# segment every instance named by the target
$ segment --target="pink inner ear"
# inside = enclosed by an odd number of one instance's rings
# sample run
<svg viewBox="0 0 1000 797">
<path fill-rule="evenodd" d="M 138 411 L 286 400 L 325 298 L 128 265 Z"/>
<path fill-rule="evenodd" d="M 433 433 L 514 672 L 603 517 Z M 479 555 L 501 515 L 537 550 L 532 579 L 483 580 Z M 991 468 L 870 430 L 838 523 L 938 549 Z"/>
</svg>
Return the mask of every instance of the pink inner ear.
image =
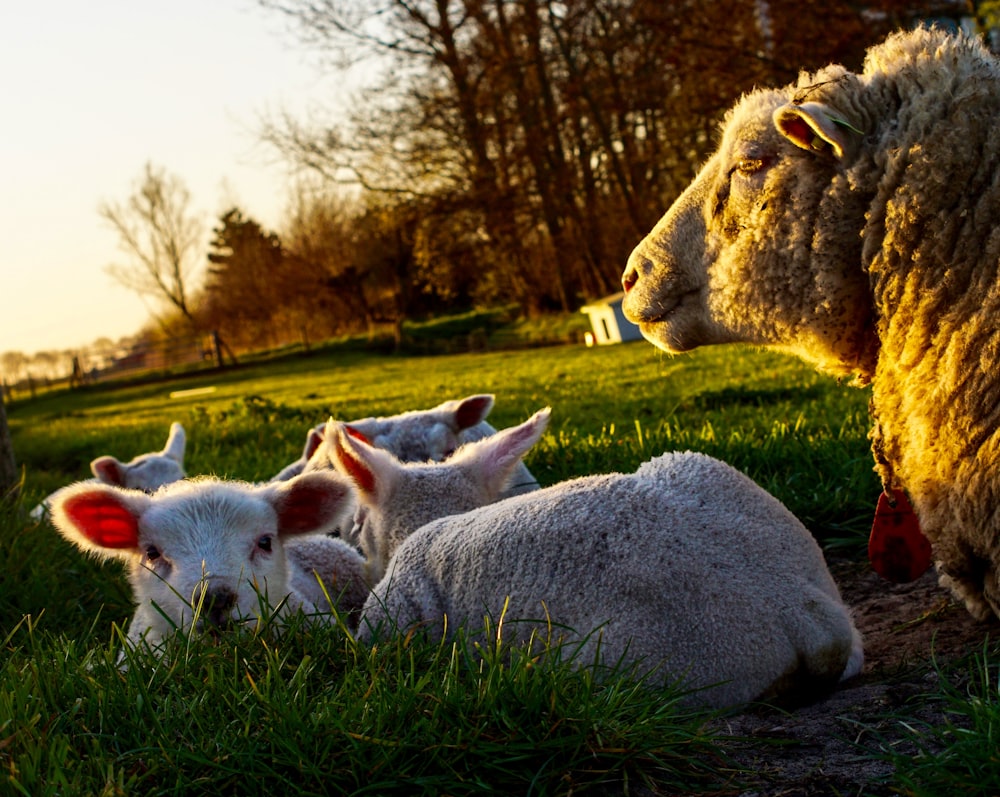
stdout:
<svg viewBox="0 0 1000 797">
<path fill-rule="evenodd" d="M 348 435 L 369 445 L 372 445 L 371 440 L 364 434 L 355 428 L 349 425 L 345 425 L 345 430 Z"/>
<path fill-rule="evenodd" d="M 279 532 L 284 533 L 293 533 L 314 531 L 324 524 L 330 511 L 331 490 L 312 486 L 305 485 L 295 487 L 278 507 Z"/>
<path fill-rule="evenodd" d="M 97 545 L 107 548 L 122 549 L 136 548 L 138 544 L 138 518 L 124 506 L 113 498 L 104 494 L 94 493 L 87 493 L 68 500 L 64 506 L 64 512 L 85 537 Z"/>
<path fill-rule="evenodd" d="M 780 126 L 783 133 L 791 140 L 801 147 L 807 149 L 811 149 L 811 143 L 817 134 L 808 123 L 799 116 L 790 115 L 786 115 L 781 118 Z"/>
<path fill-rule="evenodd" d="M 362 492 L 373 495 L 375 488 L 375 482 L 374 475 L 354 454 L 343 445 L 339 436 L 335 444 L 335 450 L 338 462 Z M 354 432 L 350 427 L 346 427 L 348 435 L 356 436 L 360 433 Z"/>
<path fill-rule="evenodd" d="M 484 420 L 492 408 L 493 398 L 486 396 L 468 398 L 462 402 L 455 413 L 455 421 L 459 431 L 472 427 Z"/>
<path fill-rule="evenodd" d="M 322 434 L 313 428 L 307 437 L 307 442 L 304 454 L 306 459 L 310 459 L 322 444 L 324 439 Z"/>
<path fill-rule="evenodd" d="M 115 486 L 125 486 L 121 465 L 114 457 L 108 456 L 103 456 L 94 460 L 91 464 L 91 469 L 95 476 L 101 481 L 107 484 Z"/>
</svg>

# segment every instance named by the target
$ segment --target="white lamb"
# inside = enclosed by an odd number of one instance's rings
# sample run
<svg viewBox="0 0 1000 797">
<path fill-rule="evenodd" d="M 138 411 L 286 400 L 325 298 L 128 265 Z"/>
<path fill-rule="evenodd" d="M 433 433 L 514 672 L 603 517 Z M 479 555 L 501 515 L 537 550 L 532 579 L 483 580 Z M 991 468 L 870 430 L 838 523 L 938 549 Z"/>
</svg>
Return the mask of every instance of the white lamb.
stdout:
<svg viewBox="0 0 1000 797">
<path fill-rule="evenodd" d="M 323 434 L 325 427 L 325 423 L 308 430 L 303 451 L 300 458 L 286 466 L 269 480 L 273 482 L 286 481 L 304 472 L 309 461 L 323 444 Z M 323 468 L 317 467 L 313 470 L 319 470 Z"/>
<path fill-rule="evenodd" d="M 185 478 L 184 457 L 186 441 L 185 431 L 180 423 L 174 422 L 170 427 L 168 439 L 163 451 L 141 454 L 125 464 L 109 454 L 93 459 L 90 466 L 95 478 L 91 483 L 98 482 L 151 493 L 162 486 Z M 57 495 L 66 488 L 59 488 L 31 510 L 30 517 L 39 521 L 49 514 L 52 503 Z"/>
<path fill-rule="evenodd" d="M 127 561 L 136 609 L 127 634 L 133 646 L 143 640 L 155 649 L 173 631 L 211 631 L 258 619 L 277 607 L 283 613 L 301 607 L 308 613 L 329 613 L 328 594 L 344 614 L 357 613 L 370 589 L 366 562 L 356 549 L 337 539 L 311 533 L 328 527 L 342 512 L 351 487 L 335 473 L 308 473 L 283 483 L 260 485 L 204 478 L 173 483 L 152 494 L 86 481 L 66 488 L 54 499 L 51 519 L 60 533 L 83 550 L 105 558 L 119 558 Z"/>
<path fill-rule="evenodd" d="M 350 427 L 363 435 L 372 445 L 390 452 L 404 462 L 444 461 L 461 445 L 495 434 L 497 430 L 485 421 L 494 404 L 494 395 L 478 394 L 459 399 L 446 401 L 430 409 L 412 411 L 385 417 L 370 417 L 346 422 Z M 333 468 L 333 450 L 323 444 L 324 424 L 309 430 L 304 450 L 300 459 L 281 470 L 272 480 L 283 480 L 304 471 Z M 518 462 L 502 493 L 502 497 L 538 489 L 538 482 L 522 462 Z"/>
<path fill-rule="evenodd" d="M 449 463 L 418 469 L 398 465 L 356 440 L 340 434 L 341 444 L 356 463 L 354 477 L 368 506 L 369 535 L 380 537 L 379 524 L 398 523 L 404 507 L 423 506 L 442 516 L 404 538 L 363 608 L 357 637 L 366 644 L 390 634 L 421 628 L 436 636 L 450 635 L 460 626 L 472 632 L 483 629 L 486 616 L 506 641 L 525 642 L 533 635 L 577 649 L 579 663 L 632 664 L 656 673 L 653 683 L 678 681 L 695 690 L 688 700 L 713 707 L 737 706 L 756 699 L 812 700 L 863 668 L 863 644 L 813 537 L 779 501 L 732 467 L 699 453 L 669 453 L 643 464 L 636 473 L 584 477 L 466 512 L 460 485 L 480 478 L 490 483 L 507 446 L 504 440 L 476 443 L 475 456 L 463 449 Z"/>
<path fill-rule="evenodd" d="M 538 412 L 521 425 L 500 431 L 481 440 L 461 446 L 446 462 L 404 463 L 388 451 L 372 446 L 354 435 L 354 427 L 331 421 L 325 434 L 334 466 L 354 483 L 359 504 L 349 541 L 359 547 L 369 562 L 371 575 L 376 580 L 381 578 L 391 557 L 402 542 L 416 529 L 443 515 L 465 512 L 497 500 L 526 453 L 542 435 L 548 423 L 550 410 L 546 408 Z"/>
</svg>

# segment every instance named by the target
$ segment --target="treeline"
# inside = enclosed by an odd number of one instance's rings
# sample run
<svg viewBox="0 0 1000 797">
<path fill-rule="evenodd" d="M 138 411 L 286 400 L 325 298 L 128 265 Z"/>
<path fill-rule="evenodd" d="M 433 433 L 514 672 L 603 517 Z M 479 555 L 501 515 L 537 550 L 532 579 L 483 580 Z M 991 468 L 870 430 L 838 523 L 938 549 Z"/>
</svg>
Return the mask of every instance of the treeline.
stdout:
<svg viewBox="0 0 1000 797">
<path fill-rule="evenodd" d="M 626 256 L 688 182 L 716 142 L 718 121 L 737 96 L 755 86 L 793 81 L 799 71 L 835 62 L 859 69 L 866 48 L 892 30 L 935 17 L 955 20 L 973 10 L 961 0 L 924 3 L 884 0 L 863 4 L 838 0 L 741 0 L 727 3 L 643 0 L 261 0 L 262 5 L 284 16 L 304 44 L 322 53 L 326 65 L 344 71 L 345 86 L 360 72 L 369 76 L 344 113 L 327 125 L 284 116 L 264 123 L 263 137 L 305 175 L 281 233 L 264 229 L 239 207 L 224 214 L 214 227 L 206 278 L 186 304 L 185 315 L 201 329 L 216 330 L 237 351 L 390 326 L 398 335 L 404 319 L 475 306 L 515 302 L 526 315 L 575 309 L 585 302 L 616 291 Z"/>
<path fill-rule="evenodd" d="M 683 188 L 714 145 L 719 118 L 738 95 L 756 85 L 788 83 L 799 71 L 835 61 L 859 68 L 866 47 L 896 28 L 938 15 L 956 17 L 971 10 L 966 2 L 921 3 L 881 0 L 866 4 L 833 0 L 747 0 L 725 3 L 649 0 L 262 0 L 262 5 L 285 15 L 303 43 L 322 52 L 325 63 L 344 69 L 345 81 L 360 71 L 377 74 L 356 97 L 347 118 L 322 126 L 287 117 L 269 121 L 264 136 L 290 161 L 328 179 L 363 187 L 356 205 L 334 204 L 329 210 L 305 201 L 289 240 L 282 240 L 284 282 L 264 281 L 275 291 L 306 289 L 287 309 L 303 324 L 324 321 L 363 327 L 452 306 L 513 301 L 528 315 L 549 310 L 574 310 L 586 301 L 616 291 L 627 254 Z M 227 280 L 243 270 L 234 254 L 218 259 L 208 288 L 217 309 L 236 303 L 227 296 Z M 231 215 L 222 224 L 227 238 L 249 220 Z"/>
</svg>

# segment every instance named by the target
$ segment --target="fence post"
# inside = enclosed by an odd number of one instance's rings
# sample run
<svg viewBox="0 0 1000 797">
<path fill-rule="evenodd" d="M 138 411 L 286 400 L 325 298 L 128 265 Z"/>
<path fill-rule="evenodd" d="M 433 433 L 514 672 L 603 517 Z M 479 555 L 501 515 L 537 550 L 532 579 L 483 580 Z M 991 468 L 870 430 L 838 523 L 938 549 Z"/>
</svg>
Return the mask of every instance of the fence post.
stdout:
<svg viewBox="0 0 1000 797">
<path fill-rule="evenodd" d="M 217 330 L 213 330 L 212 335 L 213 349 L 216 367 L 222 370 L 223 366 L 223 361 L 221 341 Z"/>
</svg>

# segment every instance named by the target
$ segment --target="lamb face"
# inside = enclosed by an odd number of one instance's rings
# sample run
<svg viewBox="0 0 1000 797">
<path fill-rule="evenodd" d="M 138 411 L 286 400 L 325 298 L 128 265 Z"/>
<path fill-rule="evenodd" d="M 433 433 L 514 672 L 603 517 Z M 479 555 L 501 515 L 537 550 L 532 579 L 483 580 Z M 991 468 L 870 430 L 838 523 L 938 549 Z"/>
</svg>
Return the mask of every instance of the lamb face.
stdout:
<svg viewBox="0 0 1000 797">
<path fill-rule="evenodd" d="M 103 456 L 91 461 L 91 469 L 95 477 L 101 482 L 126 488 L 152 492 L 162 486 L 185 478 L 184 459 L 186 436 L 183 428 L 179 423 L 175 422 L 171 425 L 167 443 L 161 452 L 142 454 L 124 464 L 112 456 Z"/>
<path fill-rule="evenodd" d="M 862 136 L 852 128 L 865 124 L 859 118 L 844 128 L 829 120 L 847 115 L 835 110 L 828 114 L 799 100 L 800 89 L 791 86 L 781 90 L 761 90 L 744 97 L 726 117 L 720 147 L 683 194 L 632 253 L 621 280 L 625 289 L 624 312 L 653 344 L 671 353 L 711 344 L 744 342 L 792 352 L 837 375 L 870 373 L 874 367 L 869 286 L 861 265 L 862 235 L 870 195 L 849 181 L 846 169 L 858 159 Z M 838 67 L 803 81 L 856 80 Z"/>
<path fill-rule="evenodd" d="M 165 448 L 160 452 L 152 452 L 140 455 L 125 463 L 110 455 L 101 456 L 93 460 L 90 466 L 96 480 L 102 483 L 152 493 L 160 487 L 185 478 L 184 459 L 186 436 L 181 424 L 173 422 Z M 32 509 L 29 516 L 40 522 L 47 515 L 54 500 L 61 490 L 57 490 Z"/>
<path fill-rule="evenodd" d="M 289 594 L 288 572 L 284 548 L 285 537 L 320 530 L 339 514 L 350 488 L 334 474 L 308 474 L 282 484 L 261 486 L 208 479 L 174 483 L 152 496 L 101 484 L 81 483 L 65 490 L 53 504 L 53 523 L 68 540 L 97 556 L 122 558 L 129 563 L 129 576 L 137 608 L 127 636 L 133 644 L 144 638 L 153 647 L 174 630 L 211 630 L 259 619 Z"/>
<path fill-rule="evenodd" d="M 199 630 L 257 618 L 261 614 L 258 592 L 277 603 L 287 592 L 284 552 L 279 540 L 276 513 L 267 501 L 222 487 L 197 502 L 167 500 L 155 503 L 143 516 L 138 538 L 141 556 L 130 572 L 135 594 L 145 596 L 144 604 L 159 606 L 181 630 L 188 630 L 197 609 Z"/>
<path fill-rule="evenodd" d="M 363 435 L 373 446 L 390 452 L 402 462 L 439 462 L 445 460 L 464 442 L 463 432 L 480 424 L 490 412 L 494 403 L 493 395 L 481 394 L 458 400 L 449 400 L 431 409 L 412 411 L 389 417 L 366 418 L 348 422 L 350 427 Z"/>
</svg>

